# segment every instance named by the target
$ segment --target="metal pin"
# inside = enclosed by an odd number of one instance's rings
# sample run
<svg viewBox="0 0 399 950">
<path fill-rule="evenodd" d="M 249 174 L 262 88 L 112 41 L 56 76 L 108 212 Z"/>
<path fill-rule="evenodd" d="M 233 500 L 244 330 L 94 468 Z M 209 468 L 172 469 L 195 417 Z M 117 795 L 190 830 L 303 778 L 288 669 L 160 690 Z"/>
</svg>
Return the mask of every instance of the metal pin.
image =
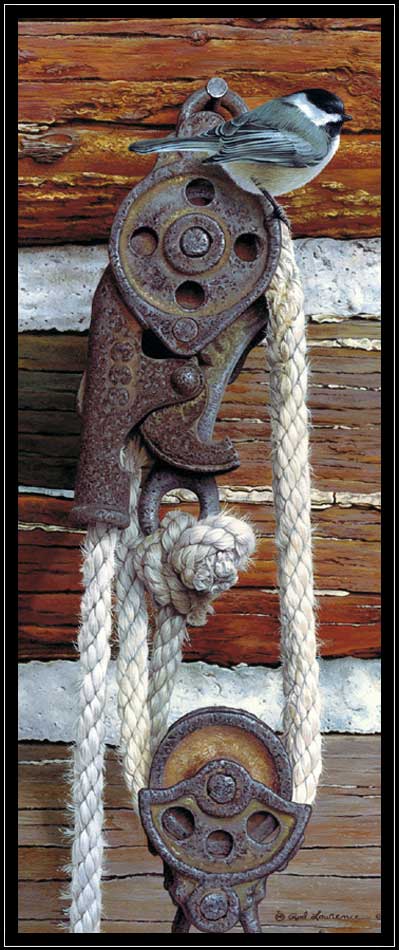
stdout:
<svg viewBox="0 0 399 950">
<path fill-rule="evenodd" d="M 210 97 L 215 100 L 219 100 L 226 94 L 228 90 L 228 86 L 227 82 L 223 79 L 219 77 L 213 77 L 207 82 L 206 90 Z"/>
</svg>

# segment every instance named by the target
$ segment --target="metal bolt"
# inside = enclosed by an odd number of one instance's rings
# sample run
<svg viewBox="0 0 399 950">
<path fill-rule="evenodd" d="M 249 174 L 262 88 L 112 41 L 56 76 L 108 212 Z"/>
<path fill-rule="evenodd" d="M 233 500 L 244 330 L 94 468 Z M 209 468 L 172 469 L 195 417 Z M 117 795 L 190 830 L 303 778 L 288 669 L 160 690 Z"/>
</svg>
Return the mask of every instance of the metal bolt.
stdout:
<svg viewBox="0 0 399 950">
<path fill-rule="evenodd" d="M 174 387 L 177 391 L 183 395 L 189 396 L 192 395 L 194 396 L 202 385 L 203 381 L 202 375 L 200 371 L 196 366 L 190 365 L 183 365 L 176 368 L 172 375 L 171 380 Z"/>
<path fill-rule="evenodd" d="M 218 920 L 226 916 L 228 909 L 228 900 L 226 896 L 223 892 L 213 892 L 206 895 L 201 902 L 200 908 L 203 916 L 208 920 Z"/>
<path fill-rule="evenodd" d="M 210 777 L 207 786 L 207 791 L 213 801 L 220 803 L 226 803 L 233 800 L 236 792 L 236 783 L 233 777 L 226 774 L 218 773 Z"/>
<path fill-rule="evenodd" d="M 207 92 L 211 97 L 216 99 L 221 98 L 226 94 L 228 90 L 228 86 L 227 82 L 223 79 L 219 77 L 212 77 L 208 82 L 206 88 Z"/>
<path fill-rule="evenodd" d="M 191 227 L 183 233 L 180 244 L 182 251 L 189 257 L 200 257 L 205 255 L 208 251 L 210 247 L 211 241 L 210 235 L 203 228 L 197 227 Z"/>
<path fill-rule="evenodd" d="M 127 361 L 131 360 L 134 354 L 134 348 L 131 342 L 118 342 L 113 345 L 111 352 L 111 356 L 113 360 L 119 361 Z"/>
<path fill-rule="evenodd" d="M 190 318 L 181 318 L 176 321 L 173 328 L 173 332 L 176 339 L 182 342 L 190 342 L 195 339 L 198 333 L 198 327 L 196 321 Z"/>
</svg>

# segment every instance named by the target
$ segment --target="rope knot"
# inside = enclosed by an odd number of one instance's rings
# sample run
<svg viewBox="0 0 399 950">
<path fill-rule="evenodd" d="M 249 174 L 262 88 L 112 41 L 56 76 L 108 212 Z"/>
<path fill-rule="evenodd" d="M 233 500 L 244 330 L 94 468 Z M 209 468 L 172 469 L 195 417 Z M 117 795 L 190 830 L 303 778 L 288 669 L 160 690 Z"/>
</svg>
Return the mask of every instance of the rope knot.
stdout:
<svg viewBox="0 0 399 950">
<path fill-rule="evenodd" d="M 208 612 L 212 612 L 211 602 L 222 592 L 235 584 L 240 570 L 244 570 L 255 547 L 255 537 L 252 527 L 247 523 L 225 512 L 210 516 L 198 523 L 193 516 L 178 512 L 168 512 L 159 529 L 136 546 L 134 557 L 135 568 L 159 606 L 165 606 L 169 603 L 194 626 L 205 625 Z"/>
</svg>

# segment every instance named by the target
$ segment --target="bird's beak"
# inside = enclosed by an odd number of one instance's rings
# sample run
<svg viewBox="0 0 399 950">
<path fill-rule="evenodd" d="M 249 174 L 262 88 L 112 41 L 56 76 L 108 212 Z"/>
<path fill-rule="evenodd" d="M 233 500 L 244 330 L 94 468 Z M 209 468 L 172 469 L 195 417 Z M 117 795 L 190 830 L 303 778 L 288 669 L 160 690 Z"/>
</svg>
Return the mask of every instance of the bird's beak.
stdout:
<svg viewBox="0 0 399 950">
<path fill-rule="evenodd" d="M 353 117 L 351 115 L 344 113 L 343 117 L 343 121 L 349 121 L 353 119 Z"/>
</svg>

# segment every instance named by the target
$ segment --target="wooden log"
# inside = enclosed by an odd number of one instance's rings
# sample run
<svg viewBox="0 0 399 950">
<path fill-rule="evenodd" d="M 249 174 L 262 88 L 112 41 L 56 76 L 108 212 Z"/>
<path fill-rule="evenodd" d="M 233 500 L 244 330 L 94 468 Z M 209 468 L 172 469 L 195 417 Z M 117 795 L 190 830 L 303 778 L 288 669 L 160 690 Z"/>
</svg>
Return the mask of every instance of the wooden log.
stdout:
<svg viewBox="0 0 399 950">
<path fill-rule="evenodd" d="M 310 324 L 309 330 L 311 378 L 309 403 L 312 413 L 312 462 L 316 489 L 335 491 L 339 482 L 340 491 L 367 492 L 378 490 L 379 484 L 380 419 L 379 356 L 378 351 L 329 345 L 331 340 L 356 341 L 363 338 L 366 346 L 368 335 L 378 338 L 380 329 L 376 321 L 349 320 L 334 324 Z M 86 359 L 87 337 L 73 334 L 22 334 L 20 338 L 20 382 L 19 387 L 20 483 L 30 485 L 73 488 L 79 448 L 80 421 L 75 410 L 75 398 Z M 250 355 L 243 373 L 226 392 L 219 415 L 217 430 L 220 437 L 228 435 L 236 442 L 241 461 L 241 468 L 220 478 L 220 485 L 271 485 L 269 440 L 270 436 L 266 363 L 266 347 L 257 347 Z"/>
<path fill-rule="evenodd" d="M 332 536 L 343 538 L 378 541 L 380 536 L 380 511 L 367 507 L 342 507 L 332 504 L 332 506 L 314 510 L 312 514 L 313 529 L 316 536 L 328 538 Z M 52 529 L 60 530 L 64 528 L 71 532 L 69 517 L 73 502 L 69 499 L 38 494 L 20 494 L 18 500 L 19 521 L 23 529 L 32 530 L 37 527 L 48 526 Z M 242 504 L 236 506 L 241 515 L 249 519 L 255 528 L 258 536 L 265 537 L 274 537 L 275 527 L 274 513 L 271 504 Z M 183 503 L 179 509 L 195 515 L 196 508 L 194 504 Z M 173 505 L 161 507 L 161 518 L 167 510 L 173 510 Z M 232 592 L 226 591 L 224 597 L 229 597 Z"/>
<path fill-rule="evenodd" d="M 72 501 L 37 495 L 21 495 L 19 500 L 21 528 L 20 535 L 20 659 L 75 658 L 74 644 L 80 607 L 80 549 L 83 533 L 70 530 L 68 519 Z M 379 573 L 379 511 L 371 509 L 333 505 L 313 513 L 316 560 L 316 582 L 319 589 L 332 592 L 319 595 L 319 636 L 324 656 L 376 656 L 379 651 L 379 596 L 372 592 Z M 270 504 L 242 504 L 235 509 L 237 514 L 251 519 L 259 537 L 257 557 L 250 572 L 242 576 L 239 587 L 227 592 L 216 603 L 216 612 L 204 628 L 194 628 L 185 649 L 185 658 L 229 664 L 240 662 L 277 662 L 279 655 L 279 606 L 275 583 L 274 517 Z M 195 505 L 182 505 L 182 509 L 195 513 Z"/>
<path fill-rule="evenodd" d="M 44 531 L 39 528 L 33 532 L 21 531 L 19 536 L 20 589 L 28 594 L 35 593 L 39 597 L 71 591 L 80 591 L 80 558 L 81 536 L 75 533 L 52 531 Z M 314 545 L 314 566 L 316 587 L 329 590 L 344 589 L 347 583 L 353 592 L 369 591 L 378 593 L 380 588 L 379 569 L 379 542 L 349 539 L 315 538 Z M 241 578 L 241 585 L 247 587 L 275 587 L 277 582 L 273 538 L 259 537 L 252 564 Z M 28 598 L 21 606 L 21 622 L 33 622 L 38 604 L 36 600 L 33 611 Z"/>
<path fill-rule="evenodd" d="M 321 785 L 302 849 L 284 872 L 269 879 L 268 899 L 261 906 L 263 931 L 280 932 L 282 926 L 289 932 L 376 932 L 380 929 L 379 886 L 380 829 L 380 736 L 331 736 L 324 738 L 324 768 Z M 62 869 L 68 861 L 70 851 L 62 834 L 71 821 L 64 808 L 68 793 L 66 765 L 71 755 L 71 746 L 45 743 L 24 743 L 19 745 L 19 889 L 19 933 L 58 933 L 64 904 L 60 899 L 65 887 L 65 874 Z M 160 860 L 147 852 L 142 826 L 132 811 L 116 749 L 107 749 L 105 793 L 106 865 L 104 877 L 104 932 L 168 932 L 173 909 L 165 902 Z"/>
<path fill-rule="evenodd" d="M 311 445 L 314 488 L 321 491 L 370 492 L 379 490 L 379 433 L 374 412 L 374 425 L 367 426 L 367 411 L 358 414 L 359 427 L 352 428 L 339 417 L 342 428 L 334 431 L 331 425 L 321 423 L 312 430 Z M 56 412 L 26 412 L 19 414 L 19 480 L 22 485 L 68 489 L 74 488 L 80 441 L 77 430 L 79 423 L 74 413 Z M 261 430 L 261 426 L 255 420 L 239 424 L 226 421 L 224 425 L 218 424 L 216 431 L 219 438 L 228 433 L 236 444 L 240 458 L 240 468 L 219 478 L 220 487 L 267 487 L 271 485 L 270 442 L 268 429 Z M 67 428 L 73 429 L 71 433 L 65 432 Z"/>
<path fill-rule="evenodd" d="M 381 761 L 381 736 L 374 734 L 350 734 L 327 734 L 325 741 L 325 755 L 326 763 L 331 762 L 335 771 L 336 763 L 336 758 L 340 759 L 357 757 L 367 759 L 376 758 Z M 22 765 L 46 765 L 55 760 L 59 764 L 65 763 L 70 759 L 73 749 L 70 744 L 61 742 L 33 741 L 19 741 L 17 750 L 18 762 Z M 120 766 L 117 752 L 114 746 L 107 745 L 107 767 L 111 781 L 118 780 Z M 318 792 L 318 809 L 320 805 L 320 794 L 323 798 L 323 790 L 326 786 L 325 779 L 327 773 L 324 770 Z M 371 798 L 366 805 L 371 804 Z M 342 767 L 346 766 L 343 761 Z M 363 786 L 359 790 L 360 794 Z"/>
<path fill-rule="evenodd" d="M 317 849 L 313 850 L 304 847 L 289 865 L 289 871 L 281 872 L 311 877 L 320 876 L 336 876 L 350 878 L 375 878 L 380 876 L 380 855 L 378 847 L 363 845 L 354 847 Z M 52 880 L 67 881 L 68 875 L 65 869 L 70 859 L 70 849 L 66 847 L 37 847 L 19 847 L 19 881 Z M 106 852 L 106 864 L 103 879 L 113 879 L 136 874 L 162 874 L 162 861 L 150 854 L 144 843 L 142 846 L 108 848 Z"/>
<path fill-rule="evenodd" d="M 108 240 L 113 218 L 121 202 L 133 186 L 150 171 L 154 163 L 153 157 L 134 156 L 126 150 L 132 140 L 148 137 L 148 131 L 143 133 L 111 126 L 93 130 L 78 125 L 65 131 L 65 154 L 59 156 L 60 136 L 54 133 L 53 147 L 51 134 L 47 132 L 36 141 L 36 149 L 45 148 L 46 164 L 32 157 L 33 136 L 21 138 L 19 194 L 19 237 L 21 244 L 80 242 L 92 240 Z M 348 135 L 343 136 L 340 151 L 323 173 L 305 187 L 282 199 L 288 215 L 292 219 L 294 236 L 366 237 L 378 235 L 380 231 L 380 144 L 376 136 Z M 43 88 L 43 97 L 46 102 L 46 93 Z"/>
<path fill-rule="evenodd" d="M 127 145 L 133 134 L 125 124 L 138 126 L 135 136 L 148 135 L 143 126 L 162 133 L 175 125 L 180 105 L 191 92 L 209 78 L 209 61 L 213 72 L 224 75 L 252 109 L 268 99 L 320 82 L 340 93 L 353 116 L 351 133 L 380 130 L 379 80 L 380 43 L 378 18 L 265 18 L 261 24 L 244 18 L 192 18 L 154 20 L 135 18 L 122 20 L 42 21 L 20 23 L 20 88 L 19 103 L 21 162 L 20 235 L 21 243 L 106 239 L 116 208 L 131 186 L 148 172 L 152 162 L 127 153 Z M 378 234 L 379 222 L 378 139 L 373 135 L 344 135 L 339 155 L 319 179 L 287 200 L 287 213 L 293 217 L 297 234 L 341 236 Z"/>
<path fill-rule="evenodd" d="M 202 43 L 197 43 L 191 32 L 183 36 L 142 34 L 134 36 L 114 35 L 111 43 L 108 36 L 71 34 L 67 42 L 62 35 L 44 36 L 21 36 L 19 47 L 20 77 L 23 81 L 85 80 L 128 81 L 154 81 L 154 70 L 157 84 L 176 81 L 176 62 L 182 76 L 190 79 L 208 81 L 210 61 L 213 74 L 236 78 L 240 71 L 248 72 L 248 57 L 249 39 L 251 73 L 263 78 L 267 62 L 267 75 L 278 75 L 280 80 L 288 74 L 291 82 L 285 92 L 308 86 L 313 73 L 324 72 L 327 89 L 332 82 L 337 91 L 345 90 L 359 105 L 359 117 L 371 121 L 377 116 L 378 86 L 380 67 L 380 36 L 376 32 L 344 30 L 337 35 L 332 31 L 306 30 L 264 30 L 242 36 L 231 30 L 228 36 L 209 36 L 205 56 Z M 367 95 L 367 112 L 362 113 L 359 99 Z M 349 82 L 356 67 L 356 84 Z M 352 107 L 352 101 L 347 97 L 346 105 Z"/>
<path fill-rule="evenodd" d="M 20 659 L 76 658 L 74 649 L 80 606 L 80 546 L 83 534 L 69 530 L 68 520 L 71 502 L 64 499 L 21 495 L 20 500 Z M 314 513 L 316 585 L 323 592 L 318 599 L 318 629 L 322 656 L 376 656 L 379 652 L 379 596 L 374 592 L 379 574 L 379 512 L 365 508 L 344 508 L 335 505 Z M 277 663 L 279 656 L 279 607 L 275 573 L 274 520 L 271 505 L 237 505 L 236 513 L 251 518 L 259 537 L 257 554 L 252 567 L 240 580 L 239 587 L 227 592 L 216 603 L 216 611 L 204 628 L 193 628 L 184 652 L 187 659 L 201 659 L 229 665 L 240 662 L 257 663 Z M 195 506 L 183 505 L 183 510 L 195 511 Z"/>
<path fill-rule="evenodd" d="M 314 932 L 318 932 L 321 927 L 336 927 L 341 920 L 340 932 L 363 932 L 379 926 L 380 900 L 380 885 L 377 879 L 352 878 L 351 888 L 346 878 L 313 877 L 310 888 L 309 877 L 300 875 L 271 875 L 267 898 L 260 906 L 260 918 L 262 926 L 269 926 L 274 933 L 273 921 L 287 920 L 291 933 L 296 923 L 302 932 L 303 922 L 313 922 Z M 142 876 L 104 881 L 104 919 L 146 922 L 150 933 L 153 920 L 164 923 L 166 933 L 169 929 L 174 914 L 170 899 L 163 887 L 162 877 Z M 19 890 L 20 919 L 46 919 L 60 915 L 60 882 L 21 882 Z"/>
<path fill-rule="evenodd" d="M 309 322 L 307 329 L 308 344 L 311 348 L 310 357 L 310 367 L 313 371 L 313 359 L 320 358 L 321 351 L 324 360 L 339 359 L 339 367 L 346 365 L 343 361 L 348 360 L 353 372 L 353 360 L 370 359 L 379 362 L 378 350 L 373 350 L 372 344 L 379 343 L 381 336 L 381 326 L 379 320 L 369 319 L 352 319 L 348 317 L 338 318 L 332 316 L 320 322 Z M 86 366 L 88 333 L 41 333 L 21 333 L 18 338 L 19 362 L 20 369 L 38 371 L 57 371 L 82 373 Z M 256 346 L 248 355 L 245 365 L 246 369 L 263 369 L 267 360 L 267 350 L 261 346 Z M 356 371 L 363 365 L 368 366 L 368 372 L 376 373 L 375 362 L 356 365 Z M 357 342 L 356 353 L 346 351 L 353 349 L 352 339 Z M 364 341 L 364 348 L 360 347 L 360 341 Z M 339 354 L 334 352 L 335 347 L 340 350 Z M 342 346 L 348 341 L 347 347 Z M 336 347 L 330 345 L 335 342 Z"/>
<path fill-rule="evenodd" d="M 329 822 L 343 818 L 353 821 L 357 816 L 347 809 L 347 799 L 356 796 L 366 795 L 366 800 L 361 801 L 361 810 L 370 818 L 375 815 L 374 808 L 370 806 L 370 794 L 378 796 L 381 782 L 380 736 L 351 737 L 339 736 L 341 750 L 334 753 L 334 736 L 326 735 L 325 740 L 323 775 L 314 815 L 319 817 L 321 826 L 329 836 L 329 845 L 335 847 L 337 842 L 331 836 L 333 832 Z M 45 749 L 63 749 L 61 758 L 47 758 L 37 751 L 37 745 L 23 743 L 24 756 L 19 763 L 19 808 L 24 809 L 59 809 L 64 807 L 68 789 L 67 765 L 72 751 L 70 746 L 57 746 L 45 743 Z M 106 821 L 110 832 L 125 826 L 126 814 L 116 815 L 113 810 L 119 805 L 121 811 L 129 813 L 130 805 L 129 793 L 124 782 L 117 750 L 108 747 L 106 764 L 107 778 L 105 793 Z M 142 846 L 145 839 L 137 818 L 131 813 L 131 827 L 124 842 L 116 838 L 109 839 L 109 846 Z M 369 846 L 378 844 L 378 840 L 373 836 L 378 823 L 373 824 L 374 832 L 366 821 L 362 835 L 362 841 L 366 840 Z M 311 823 L 307 828 L 306 847 L 313 847 L 315 843 Z M 345 802 L 333 797 L 337 791 L 345 798 Z M 325 804 L 319 811 L 319 793 Z M 347 846 L 354 846 L 350 841 L 346 841 Z M 51 818 L 51 825 L 57 819 Z"/>
<path fill-rule="evenodd" d="M 20 36 L 83 35 L 121 35 L 150 34 L 169 36 L 189 35 L 193 27 L 205 27 L 209 36 L 229 36 L 250 38 L 254 35 L 252 31 L 266 31 L 270 29 L 345 30 L 368 30 L 379 31 L 381 26 L 381 17 L 267 17 L 255 22 L 252 18 L 234 17 L 224 18 L 200 17 L 190 16 L 185 18 L 132 18 L 70 19 L 56 20 L 37 18 L 19 21 L 18 30 Z"/>
</svg>

